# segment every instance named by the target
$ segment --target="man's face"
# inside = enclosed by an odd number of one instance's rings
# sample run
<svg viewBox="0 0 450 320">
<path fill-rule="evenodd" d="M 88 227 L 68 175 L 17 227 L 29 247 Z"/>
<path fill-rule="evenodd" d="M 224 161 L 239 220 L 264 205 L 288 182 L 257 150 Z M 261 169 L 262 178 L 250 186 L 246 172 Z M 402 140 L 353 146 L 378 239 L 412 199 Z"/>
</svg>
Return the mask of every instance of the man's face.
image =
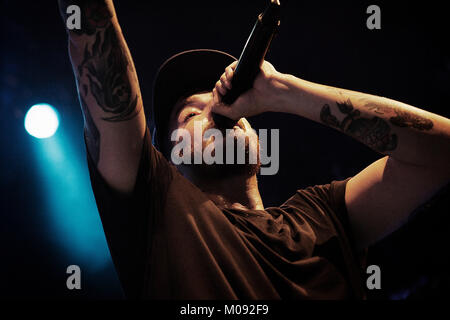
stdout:
<svg viewBox="0 0 450 320">
<path fill-rule="evenodd" d="M 229 128 L 228 132 L 223 128 L 219 128 L 213 119 L 212 107 L 214 105 L 212 92 L 204 92 L 189 96 L 188 98 L 180 100 L 173 109 L 169 121 L 169 140 L 173 131 L 177 129 L 182 129 L 191 136 L 191 158 L 193 159 L 195 154 L 200 152 L 204 154 L 205 149 L 211 151 L 213 155 L 218 148 L 222 148 L 223 154 L 224 164 L 215 164 L 209 165 L 204 163 L 200 164 L 183 165 L 179 166 L 180 170 L 188 168 L 196 174 L 207 174 L 221 177 L 226 174 L 235 174 L 254 175 L 258 171 L 260 166 L 259 159 L 259 149 L 258 136 L 249 123 L 244 117 L 238 120 L 233 128 Z M 229 141 L 234 141 L 233 147 L 235 158 L 239 148 L 244 149 L 246 155 L 245 164 L 236 164 L 237 160 L 232 163 L 226 163 L 226 156 L 229 144 L 227 148 L 227 136 Z M 214 136 L 204 139 L 204 133 L 209 129 L 219 129 L 222 135 L 222 141 L 216 141 Z M 253 164 L 249 163 L 249 153 L 252 147 L 257 157 L 257 162 Z M 171 148 L 181 142 L 179 138 L 174 142 L 169 143 Z M 194 148 L 194 142 L 202 146 L 201 152 L 199 148 Z M 240 145 L 236 142 L 240 139 L 245 142 L 245 145 Z M 194 128 L 198 128 L 196 134 L 194 134 Z M 230 135 L 234 135 L 234 139 L 230 139 Z M 200 130 L 201 134 L 197 134 Z"/>
</svg>

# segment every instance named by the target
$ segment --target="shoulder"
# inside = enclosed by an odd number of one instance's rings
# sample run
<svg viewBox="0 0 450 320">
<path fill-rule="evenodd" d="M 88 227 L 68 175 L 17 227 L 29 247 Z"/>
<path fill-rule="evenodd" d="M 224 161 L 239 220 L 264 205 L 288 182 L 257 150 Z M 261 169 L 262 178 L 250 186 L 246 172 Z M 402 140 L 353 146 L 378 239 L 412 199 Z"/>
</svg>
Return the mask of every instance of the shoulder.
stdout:
<svg viewBox="0 0 450 320">
<path fill-rule="evenodd" d="M 338 211 L 345 209 L 345 193 L 347 182 L 351 179 L 350 177 L 343 180 L 334 180 L 327 184 L 316 185 L 307 187 L 307 188 L 296 190 L 295 194 L 283 203 L 281 207 L 293 207 L 297 208 L 308 207 L 324 208 L 329 210 Z"/>
</svg>

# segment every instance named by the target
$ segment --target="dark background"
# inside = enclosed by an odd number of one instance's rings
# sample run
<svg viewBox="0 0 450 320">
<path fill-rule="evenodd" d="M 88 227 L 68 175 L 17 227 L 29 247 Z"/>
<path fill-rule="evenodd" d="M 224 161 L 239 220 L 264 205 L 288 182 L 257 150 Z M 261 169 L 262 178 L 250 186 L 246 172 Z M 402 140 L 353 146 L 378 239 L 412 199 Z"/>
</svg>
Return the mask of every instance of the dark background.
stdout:
<svg viewBox="0 0 450 320">
<path fill-rule="evenodd" d="M 87 186 L 80 190 L 62 185 L 49 201 L 45 186 L 54 183 L 46 177 L 53 168 L 42 167 L 35 140 L 23 128 L 24 116 L 29 107 L 38 102 L 48 102 L 57 108 L 65 138 L 64 148 L 71 148 L 69 159 L 82 159 L 80 178 L 88 179 L 82 135 L 82 116 L 78 104 L 75 84 L 68 55 L 65 28 L 59 15 L 56 1 L 2 1 L 1 5 L 1 63 L 0 67 L 1 141 L 0 295 L 5 298 L 61 298 L 65 299 L 122 298 L 122 293 L 108 253 L 95 209 L 85 213 L 77 195 L 91 191 Z M 447 17 L 442 6 L 429 1 L 420 4 L 403 1 L 390 2 L 346 1 L 292 1 L 282 1 L 285 8 L 280 31 L 266 59 L 280 71 L 311 81 L 388 97 L 449 117 L 450 52 L 445 45 L 449 38 Z M 238 57 L 258 13 L 266 6 L 266 1 L 133 1 L 115 0 L 116 9 L 137 69 L 145 105 L 151 102 L 151 85 L 157 68 L 169 56 L 187 49 L 208 48 L 224 50 Z M 448 297 L 450 263 L 448 246 L 450 201 L 448 189 L 418 210 L 408 224 L 369 250 L 369 264 L 378 264 L 382 272 L 382 290 L 368 292 L 371 299 L 440 298 Z M 255 128 L 280 128 L 281 139 L 280 154 L 281 169 L 277 175 L 260 177 L 260 187 L 265 206 L 278 205 L 300 188 L 354 175 L 381 156 L 366 147 L 333 130 L 301 118 L 282 114 L 260 115 L 251 121 Z M 72 205 L 57 217 L 65 221 L 66 229 L 58 229 L 47 203 L 72 196 Z M 73 263 L 82 268 L 82 290 L 69 291 L 66 287 L 66 267 Z M 366 9 L 372 3 L 381 7 L 382 30 L 367 30 L 366 25 Z M 94 235 L 82 250 L 71 249 L 72 240 L 90 227 Z M 88 225 L 70 212 L 78 209 L 94 221 Z M 95 259 L 105 256 L 106 260 L 93 266 Z"/>
</svg>

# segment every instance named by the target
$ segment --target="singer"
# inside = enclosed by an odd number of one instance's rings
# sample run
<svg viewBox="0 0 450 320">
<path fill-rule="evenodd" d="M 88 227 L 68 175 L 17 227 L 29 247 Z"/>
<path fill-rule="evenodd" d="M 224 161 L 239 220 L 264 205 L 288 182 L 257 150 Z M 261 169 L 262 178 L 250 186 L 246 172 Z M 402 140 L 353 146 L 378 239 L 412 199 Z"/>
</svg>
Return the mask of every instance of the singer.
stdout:
<svg viewBox="0 0 450 320">
<path fill-rule="evenodd" d="M 127 298 L 172 299 L 365 299 L 365 280 L 360 277 L 365 249 L 403 224 L 411 212 L 450 181 L 450 120 L 440 116 L 400 102 L 372 95 L 312 83 L 292 75 L 280 73 L 269 62 L 263 62 L 251 89 L 241 95 L 229 106 L 221 100 L 231 88 L 237 59 L 230 55 L 216 50 L 194 50 L 181 53 L 167 60 L 160 69 L 155 80 L 152 111 L 146 119 L 135 67 L 120 28 L 112 1 L 59 0 L 60 10 L 65 20 L 67 5 L 79 5 L 83 17 L 81 29 L 68 31 L 70 56 L 76 78 L 80 101 L 85 121 L 85 139 L 92 186 L 112 257 Z M 237 134 L 252 134 L 251 126 L 245 118 L 270 111 L 294 114 L 333 128 L 357 140 L 380 153 L 380 159 L 353 177 L 292 192 L 292 196 L 278 207 L 265 207 L 259 192 L 257 180 L 258 164 L 173 165 L 170 161 L 170 153 L 176 142 L 171 141 L 171 132 L 181 127 L 193 134 L 194 122 L 201 122 L 203 130 L 213 128 L 224 129 L 213 120 L 214 113 L 234 120 Z M 203 148 L 214 147 L 215 140 L 202 141 Z"/>
</svg>

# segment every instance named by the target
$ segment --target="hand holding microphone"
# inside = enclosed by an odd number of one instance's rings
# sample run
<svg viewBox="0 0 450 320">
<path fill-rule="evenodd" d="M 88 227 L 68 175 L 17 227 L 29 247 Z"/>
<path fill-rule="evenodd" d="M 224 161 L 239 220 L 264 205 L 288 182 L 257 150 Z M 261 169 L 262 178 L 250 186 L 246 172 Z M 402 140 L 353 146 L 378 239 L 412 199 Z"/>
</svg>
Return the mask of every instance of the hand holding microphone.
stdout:
<svg viewBox="0 0 450 320">
<path fill-rule="evenodd" d="M 276 101 L 279 87 L 277 79 L 284 76 L 276 70 L 271 63 L 264 60 L 257 75 L 252 88 L 241 94 L 231 106 L 224 103 L 222 97 L 226 95 L 233 88 L 232 83 L 235 73 L 236 66 L 239 61 L 236 61 L 228 66 L 213 90 L 214 105 L 212 110 L 214 120 L 219 127 L 226 128 L 231 128 L 235 125 L 236 121 L 242 117 L 249 117 L 269 111 L 273 106 Z"/>
<path fill-rule="evenodd" d="M 233 104 L 237 98 L 250 89 L 259 73 L 266 54 L 273 38 L 280 24 L 280 2 L 277 0 L 271 0 L 271 2 L 264 12 L 259 15 L 256 22 L 238 61 L 229 67 L 216 85 L 216 93 L 222 94 L 221 101 L 228 105 Z M 230 119 L 218 116 L 213 113 L 214 120 L 219 126 L 232 128 L 235 122 Z M 226 84 L 226 77 L 231 78 L 232 73 L 232 78 L 230 83 Z M 225 87 L 229 90 L 220 90 Z"/>
</svg>

